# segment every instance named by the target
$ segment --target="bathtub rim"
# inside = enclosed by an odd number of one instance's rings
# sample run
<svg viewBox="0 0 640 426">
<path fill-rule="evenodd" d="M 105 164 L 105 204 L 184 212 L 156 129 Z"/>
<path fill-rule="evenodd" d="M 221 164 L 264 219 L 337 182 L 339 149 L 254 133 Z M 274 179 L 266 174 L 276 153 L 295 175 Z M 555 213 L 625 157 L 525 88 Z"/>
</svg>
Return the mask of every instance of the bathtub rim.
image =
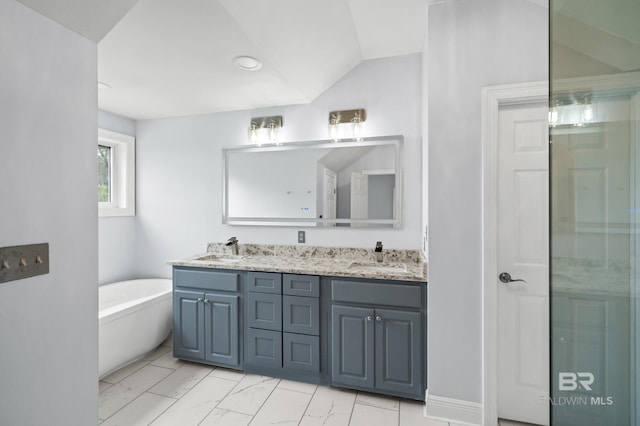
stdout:
<svg viewBox="0 0 640 426">
<path fill-rule="evenodd" d="M 173 289 L 171 284 L 168 288 L 145 296 L 123 302 L 102 310 L 98 310 L 98 317 L 99 325 L 105 324 L 122 317 L 140 310 L 147 306 L 150 306 L 164 301 L 171 298 Z M 173 281 L 167 278 L 142 278 L 140 279 L 135 279 L 118 281 L 101 285 L 100 287 L 125 283 L 134 283 L 138 281 L 150 281 L 157 280 L 167 284 Z M 98 299 L 98 307 L 99 309 L 99 297 Z"/>
</svg>

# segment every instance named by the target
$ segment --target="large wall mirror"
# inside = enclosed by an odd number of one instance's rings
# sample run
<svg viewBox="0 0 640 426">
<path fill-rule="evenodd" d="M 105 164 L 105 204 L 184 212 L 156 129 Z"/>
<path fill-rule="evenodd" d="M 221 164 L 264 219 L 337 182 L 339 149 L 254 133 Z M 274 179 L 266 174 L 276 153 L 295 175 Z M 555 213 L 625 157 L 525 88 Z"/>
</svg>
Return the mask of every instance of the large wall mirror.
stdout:
<svg viewBox="0 0 640 426">
<path fill-rule="evenodd" d="M 305 226 L 326 227 L 401 227 L 402 170 L 401 165 L 403 136 L 398 136 L 365 138 L 362 142 L 344 142 L 334 143 L 327 141 L 299 142 L 259 147 L 253 146 L 223 148 L 223 223 L 237 225 Z"/>
</svg>

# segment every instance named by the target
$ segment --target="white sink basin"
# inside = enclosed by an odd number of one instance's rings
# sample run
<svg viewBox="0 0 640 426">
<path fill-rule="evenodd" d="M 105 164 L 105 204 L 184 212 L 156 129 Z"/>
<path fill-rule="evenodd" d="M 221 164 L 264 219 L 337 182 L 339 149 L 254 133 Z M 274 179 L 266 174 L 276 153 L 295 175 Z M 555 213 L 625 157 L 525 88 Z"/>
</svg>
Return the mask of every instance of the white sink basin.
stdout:
<svg viewBox="0 0 640 426">
<path fill-rule="evenodd" d="M 349 268 L 353 270 L 365 272 L 394 273 L 407 273 L 407 268 L 406 264 L 400 263 L 356 263 L 351 264 Z"/>
<path fill-rule="evenodd" d="M 196 258 L 195 260 L 204 261 L 210 261 L 220 263 L 235 263 L 246 259 L 246 256 L 230 256 L 210 255 L 207 255 Z"/>
</svg>

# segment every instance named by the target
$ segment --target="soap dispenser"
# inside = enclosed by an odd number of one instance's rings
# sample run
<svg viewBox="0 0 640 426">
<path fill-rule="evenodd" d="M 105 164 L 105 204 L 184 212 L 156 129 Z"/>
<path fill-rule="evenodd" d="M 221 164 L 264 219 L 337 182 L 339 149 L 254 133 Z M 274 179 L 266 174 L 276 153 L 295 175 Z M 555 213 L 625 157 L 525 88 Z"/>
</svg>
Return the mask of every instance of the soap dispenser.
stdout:
<svg viewBox="0 0 640 426">
<path fill-rule="evenodd" d="M 376 257 L 376 261 L 378 262 L 382 262 L 383 260 L 383 256 L 382 249 L 383 251 L 383 246 L 381 241 L 378 241 L 374 250 Z"/>
</svg>

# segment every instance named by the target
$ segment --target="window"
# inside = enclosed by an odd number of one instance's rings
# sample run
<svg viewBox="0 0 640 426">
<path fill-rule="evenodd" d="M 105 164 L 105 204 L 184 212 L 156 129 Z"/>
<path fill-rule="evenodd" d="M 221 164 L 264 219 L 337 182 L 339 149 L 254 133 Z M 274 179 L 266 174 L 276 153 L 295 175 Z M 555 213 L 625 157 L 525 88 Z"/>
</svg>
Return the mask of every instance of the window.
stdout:
<svg viewBox="0 0 640 426">
<path fill-rule="evenodd" d="M 102 129 L 98 129 L 97 161 L 98 165 L 98 194 L 99 216 L 135 216 L 135 141 L 133 137 Z"/>
<path fill-rule="evenodd" d="M 112 147 L 110 146 L 99 144 L 97 152 L 98 160 L 98 203 L 110 203 L 112 199 L 112 190 L 111 185 L 112 179 Z"/>
</svg>

